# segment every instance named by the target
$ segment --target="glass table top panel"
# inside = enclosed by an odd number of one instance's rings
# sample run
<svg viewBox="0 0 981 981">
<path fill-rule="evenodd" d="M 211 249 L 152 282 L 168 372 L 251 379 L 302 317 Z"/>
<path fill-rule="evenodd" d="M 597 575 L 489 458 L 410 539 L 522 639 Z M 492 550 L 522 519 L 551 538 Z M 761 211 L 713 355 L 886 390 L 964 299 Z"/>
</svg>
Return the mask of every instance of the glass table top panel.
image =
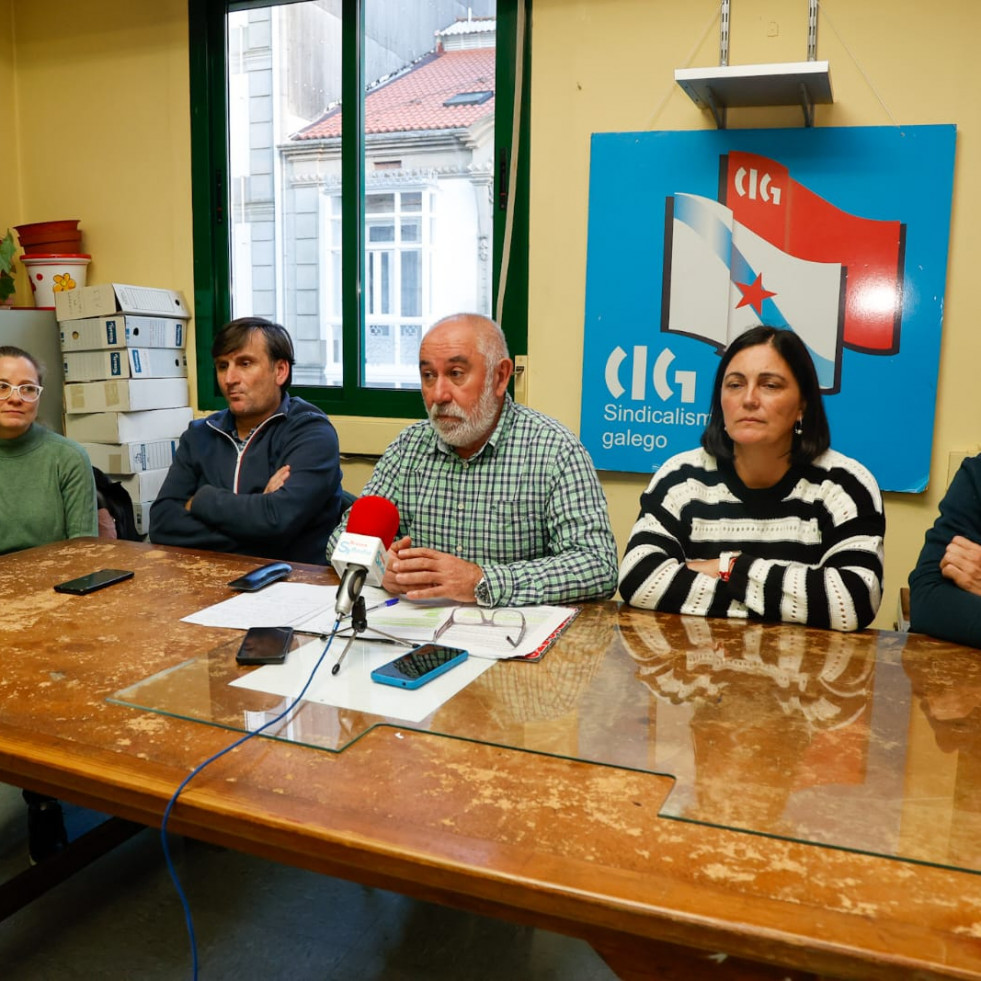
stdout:
<svg viewBox="0 0 981 981">
<path fill-rule="evenodd" d="M 857 634 L 649 613 L 609 604 L 588 605 L 539 663 L 499 661 L 418 724 L 307 701 L 263 735 L 341 752 L 374 726 L 385 725 L 668 776 L 676 782 L 660 813 L 665 817 L 966 870 L 981 871 L 981 653 L 906 634 L 870 631 Z M 291 700 L 229 685 L 247 670 L 234 662 L 240 638 L 115 694 L 113 702 L 244 732 L 254 730 L 280 715 Z M 357 655 L 345 661 L 345 670 L 357 669 Z"/>
</svg>

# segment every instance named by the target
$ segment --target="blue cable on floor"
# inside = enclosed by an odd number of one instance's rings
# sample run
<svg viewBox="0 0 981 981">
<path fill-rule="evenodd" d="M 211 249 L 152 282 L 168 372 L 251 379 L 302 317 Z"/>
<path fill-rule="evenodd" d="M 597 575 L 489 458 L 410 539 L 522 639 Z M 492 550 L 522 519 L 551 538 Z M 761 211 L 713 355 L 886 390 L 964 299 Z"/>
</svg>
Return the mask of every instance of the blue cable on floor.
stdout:
<svg viewBox="0 0 981 981">
<path fill-rule="evenodd" d="M 277 716 L 253 731 L 248 733 L 196 766 L 181 782 L 170 799 L 165 809 L 161 826 L 161 841 L 167 868 L 182 905 L 192 953 L 192 976 L 194 981 L 198 980 L 198 961 L 197 946 L 190 906 L 174 866 L 167 841 L 167 827 L 171 812 L 180 794 L 190 781 L 206 767 L 215 761 L 282 720 L 293 711 L 304 697 L 331 646 L 334 636 L 339 628 L 341 618 L 338 617 L 324 647 L 305 684 L 293 701 Z"/>
</svg>

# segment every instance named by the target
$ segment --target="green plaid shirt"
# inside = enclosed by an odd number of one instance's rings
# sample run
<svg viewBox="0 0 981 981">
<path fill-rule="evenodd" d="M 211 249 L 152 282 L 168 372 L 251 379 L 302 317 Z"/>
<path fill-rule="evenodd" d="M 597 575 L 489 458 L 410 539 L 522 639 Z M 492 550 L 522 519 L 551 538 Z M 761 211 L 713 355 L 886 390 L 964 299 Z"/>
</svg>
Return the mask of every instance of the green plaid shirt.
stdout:
<svg viewBox="0 0 981 981">
<path fill-rule="evenodd" d="M 554 604 L 608 598 L 616 591 L 618 566 L 616 544 L 611 530 L 605 498 L 589 455 L 576 437 L 556 421 L 507 397 L 498 424 L 486 445 L 467 461 L 441 440 L 427 420 L 408 426 L 385 451 L 362 493 L 384 497 L 396 504 L 400 515 L 399 536 L 409 535 L 414 546 L 433 548 L 480 565 L 494 605 Z M 347 522 L 347 513 L 326 546 L 328 558 Z"/>
</svg>

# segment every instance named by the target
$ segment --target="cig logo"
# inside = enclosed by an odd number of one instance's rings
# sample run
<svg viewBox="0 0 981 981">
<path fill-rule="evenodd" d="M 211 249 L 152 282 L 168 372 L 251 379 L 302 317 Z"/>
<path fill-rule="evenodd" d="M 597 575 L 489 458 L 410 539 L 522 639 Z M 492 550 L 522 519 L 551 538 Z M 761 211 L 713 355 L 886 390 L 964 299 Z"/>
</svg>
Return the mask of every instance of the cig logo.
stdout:
<svg viewBox="0 0 981 981">
<path fill-rule="evenodd" d="M 756 168 L 747 169 L 740 166 L 734 176 L 734 184 L 737 194 L 741 197 L 748 197 L 752 200 L 760 199 L 764 202 L 779 206 L 781 198 L 781 187 L 772 184 L 771 175 L 766 171 L 761 178 Z"/>
<path fill-rule="evenodd" d="M 632 351 L 632 363 L 630 375 L 630 399 L 636 401 L 644 401 L 647 396 L 647 380 L 648 346 L 633 346 Z M 675 390 L 669 382 L 669 369 L 675 357 L 670 349 L 664 348 L 655 361 L 651 375 L 654 390 L 662 401 L 667 401 L 674 396 Z M 605 378 L 606 385 L 613 398 L 619 398 L 627 391 L 621 381 L 621 366 L 630 356 L 618 345 L 611 353 L 606 361 Z M 680 390 L 680 402 L 694 404 L 696 396 L 696 372 L 687 370 L 675 370 L 671 380 Z"/>
</svg>

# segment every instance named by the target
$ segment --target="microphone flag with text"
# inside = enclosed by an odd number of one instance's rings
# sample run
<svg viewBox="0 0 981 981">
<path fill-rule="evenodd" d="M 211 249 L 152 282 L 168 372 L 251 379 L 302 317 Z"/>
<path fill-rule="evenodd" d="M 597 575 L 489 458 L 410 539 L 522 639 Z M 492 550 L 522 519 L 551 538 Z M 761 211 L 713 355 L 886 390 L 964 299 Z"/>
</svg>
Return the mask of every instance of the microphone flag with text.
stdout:
<svg viewBox="0 0 981 981">
<path fill-rule="evenodd" d="M 398 531 L 399 515 L 396 505 L 384 497 L 368 495 L 357 499 L 352 505 L 345 532 L 341 534 L 331 557 L 331 564 L 341 578 L 337 591 L 335 608 L 338 618 L 350 613 L 365 584 L 380 587 L 386 570 L 388 550 Z"/>
</svg>

